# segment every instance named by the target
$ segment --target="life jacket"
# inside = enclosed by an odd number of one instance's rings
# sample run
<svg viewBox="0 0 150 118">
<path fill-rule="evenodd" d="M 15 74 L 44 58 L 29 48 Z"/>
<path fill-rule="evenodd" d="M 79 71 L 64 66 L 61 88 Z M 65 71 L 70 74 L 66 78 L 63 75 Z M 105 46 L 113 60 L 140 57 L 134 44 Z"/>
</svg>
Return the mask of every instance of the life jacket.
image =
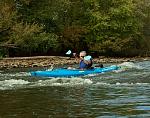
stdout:
<svg viewBox="0 0 150 118">
<path fill-rule="evenodd" d="M 91 67 L 92 65 L 92 61 L 91 59 L 91 64 L 87 64 L 83 62 L 85 61 L 81 60 L 79 64 L 79 68 L 82 69 L 87 69 Z"/>
</svg>

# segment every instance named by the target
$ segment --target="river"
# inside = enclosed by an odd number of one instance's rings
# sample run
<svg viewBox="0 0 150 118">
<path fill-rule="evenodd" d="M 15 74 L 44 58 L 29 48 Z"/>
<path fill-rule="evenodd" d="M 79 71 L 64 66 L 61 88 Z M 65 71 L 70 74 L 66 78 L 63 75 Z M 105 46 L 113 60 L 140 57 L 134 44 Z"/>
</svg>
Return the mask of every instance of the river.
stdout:
<svg viewBox="0 0 150 118">
<path fill-rule="evenodd" d="M 28 71 L 42 69 L 44 68 L 25 68 L 6 70 L 0 70 L 0 118 L 150 118 L 150 61 L 137 61 L 135 62 L 113 63 L 113 64 L 120 65 L 121 69 L 116 71 L 94 75 L 90 75 L 82 77 L 68 78 L 49 78 L 31 77 Z M 112 62 L 108 64 L 104 64 L 104 66 L 112 65 Z"/>
</svg>

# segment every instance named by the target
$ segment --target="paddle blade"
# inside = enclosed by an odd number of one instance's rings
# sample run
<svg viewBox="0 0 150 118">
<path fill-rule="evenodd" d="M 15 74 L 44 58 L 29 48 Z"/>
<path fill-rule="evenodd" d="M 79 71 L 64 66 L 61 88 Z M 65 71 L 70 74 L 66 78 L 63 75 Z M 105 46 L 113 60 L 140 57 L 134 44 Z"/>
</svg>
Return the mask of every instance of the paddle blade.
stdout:
<svg viewBox="0 0 150 118">
<path fill-rule="evenodd" d="M 84 60 L 88 61 L 92 59 L 93 58 L 89 55 L 87 56 L 86 57 L 85 55 Z"/>
<path fill-rule="evenodd" d="M 70 55 L 72 53 L 71 50 L 68 50 L 66 53 L 66 55 Z"/>
</svg>

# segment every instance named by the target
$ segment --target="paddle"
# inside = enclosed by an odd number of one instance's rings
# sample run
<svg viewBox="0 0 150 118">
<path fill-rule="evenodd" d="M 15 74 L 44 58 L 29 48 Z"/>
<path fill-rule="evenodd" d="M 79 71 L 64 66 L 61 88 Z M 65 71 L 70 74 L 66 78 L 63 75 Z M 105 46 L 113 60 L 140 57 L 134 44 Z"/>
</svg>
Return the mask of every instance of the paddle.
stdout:
<svg viewBox="0 0 150 118">
<path fill-rule="evenodd" d="M 70 50 L 69 49 L 66 53 L 66 55 L 71 55 L 72 51 Z"/>
<path fill-rule="evenodd" d="M 89 55 L 87 56 L 85 56 L 84 59 L 86 61 L 88 61 L 92 59 L 93 58 Z M 103 64 L 96 64 L 98 65 L 93 66 L 97 68 L 98 67 L 103 68 L 104 67 Z M 70 50 L 69 49 L 66 53 L 66 55 L 70 55 L 71 58 L 72 51 Z M 73 53 L 73 55 L 76 59 L 77 56 L 76 53 Z"/>
<path fill-rule="evenodd" d="M 75 54 L 77 53 L 72 53 L 72 51 L 70 50 L 68 50 L 65 54 L 70 56 L 71 59 L 71 54 L 74 54 L 72 55 L 76 58 L 80 58 Z M 93 58 L 89 55 L 87 56 L 85 56 L 84 59 L 86 61 L 88 61 Z M 93 67 L 99 68 L 97 67 L 103 68 L 103 64 L 98 64 Z M 52 71 L 54 69 L 53 64 L 50 68 L 46 69 L 48 71 Z M 67 69 L 69 67 L 63 67 Z M 70 69 L 76 69 L 74 68 L 70 67 L 72 68 Z"/>
</svg>

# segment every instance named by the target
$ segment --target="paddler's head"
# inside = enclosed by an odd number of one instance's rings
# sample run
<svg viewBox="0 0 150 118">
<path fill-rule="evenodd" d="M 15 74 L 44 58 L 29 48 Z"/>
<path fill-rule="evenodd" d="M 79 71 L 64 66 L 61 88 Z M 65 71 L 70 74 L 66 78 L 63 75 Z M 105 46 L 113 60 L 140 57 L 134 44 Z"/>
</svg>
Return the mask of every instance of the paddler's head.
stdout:
<svg viewBox="0 0 150 118">
<path fill-rule="evenodd" d="M 79 55 L 81 59 L 82 58 L 83 59 L 86 55 L 86 51 L 81 51 Z"/>
</svg>

